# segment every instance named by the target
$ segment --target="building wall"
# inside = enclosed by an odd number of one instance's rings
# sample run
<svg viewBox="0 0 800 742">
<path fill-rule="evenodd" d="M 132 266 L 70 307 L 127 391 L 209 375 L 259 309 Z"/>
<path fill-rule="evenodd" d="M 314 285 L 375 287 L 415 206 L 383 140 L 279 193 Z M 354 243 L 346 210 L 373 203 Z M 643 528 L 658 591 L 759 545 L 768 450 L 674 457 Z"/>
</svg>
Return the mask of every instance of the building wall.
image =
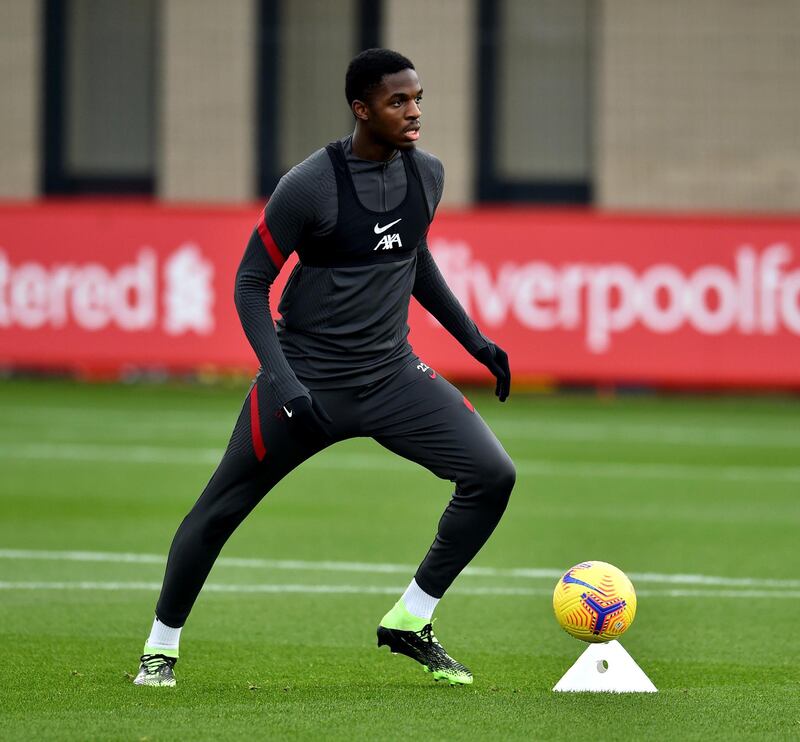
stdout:
<svg viewBox="0 0 800 742">
<path fill-rule="evenodd" d="M 255 129 L 257 8 L 255 0 L 164 0 L 161 30 L 160 155 L 158 186 L 159 196 L 167 200 L 222 201 L 240 201 L 254 197 L 257 168 L 256 133 Z"/>
<path fill-rule="evenodd" d="M 589 167 L 598 206 L 617 209 L 800 211 L 800 3 L 796 0 L 595 0 L 594 86 L 591 93 Z M 257 148 L 258 0 L 159 0 L 155 149 L 157 192 L 164 200 L 239 201 L 256 197 L 259 161 Z M 383 43 L 408 55 L 417 64 L 424 89 L 422 147 L 442 158 L 448 172 L 444 204 L 465 206 L 473 201 L 478 147 L 497 146 L 509 176 L 528 161 L 514 158 L 512 145 L 526 134 L 518 119 L 504 123 L 515 136 L 503 136 L 502 118 L 496 143 L 476 142 L 476 117 L 493 113 L 479 111 L 476 38 L 477 0 L 374 0 L 383 2 Z M 290 48 L 281 61 L 279 78 L 281 166 L 287 167 L 308 154 L 308 140 L 317 146 L 349 129 L 350 121 L 340 90 L 343 67 L 355 44 L 356 0 L 282 0 L 283 38 Z M 0 198 L 30 198 L 39 195 L 42 164 L 42 114 L 43 0 L 0 0 Z M 533 6 L 517 0 L 507 6 L 516 24 L 531 22 Z M 525 81 L 524 71 L 499 54 L 509 79 Z M 565 155 L 554 160 L 547 172 L 573 167 Z M 546 140 L 542 126 L 531 123 L 530 141 Z M 311 97 L 298 93 L 302 80 L 311 86 Z M 320 112 L 316 117 L 301 116 L 308 106 Z M 531 64 L 542 67 L 542 57 L 531 54 Z M 541 144 L 544 155 L 556 148 Z M 299 38 L 310 28 L 311 40 Z"/>
<path fill-rule="evenodd" d="M 41 3 L 37 0 L 0 0 L 0 106 L 0 198 L 24 199 L 38 196 L 40 187 L 41 51 L 42 47 Z"/>
<path fill-rule="evenodd" d="M 423 90 L 421 148 L 433 153 L 443 161 L 447 172 L 443 204 L 462 205 L 470 203 L 474 197 L 475 163 L 475 123 L 478 95 L 476 61 L 475 3 L 461 0 L 384 0 L 383 43 L 410 58 L 418 69 Z"/>
<path fill-rule="evenodd" d="M 800 4 L 795 0 L 669 0 L 602 0 L 598 34 L 595 124 L 597 204 L 602 207 L 687 209 L 794 210 L 800 209 Z"/>
</svg>

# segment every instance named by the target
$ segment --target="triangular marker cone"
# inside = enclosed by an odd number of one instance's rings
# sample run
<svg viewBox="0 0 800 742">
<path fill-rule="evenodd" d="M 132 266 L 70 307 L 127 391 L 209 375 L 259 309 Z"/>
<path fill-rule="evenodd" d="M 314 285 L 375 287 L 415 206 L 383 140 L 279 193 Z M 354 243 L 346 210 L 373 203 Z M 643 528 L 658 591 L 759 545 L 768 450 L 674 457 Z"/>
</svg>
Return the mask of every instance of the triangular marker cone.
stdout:
<svg viewBox="0 0 800 742">
<path fill-rule="evenodd" d="M 637 692 L 654 693 L 658 690 L 617 640 L 606 643 L 591 644 L 552 689 L 558 692 L 613 692 L 622 693 Z"/>
</svg>

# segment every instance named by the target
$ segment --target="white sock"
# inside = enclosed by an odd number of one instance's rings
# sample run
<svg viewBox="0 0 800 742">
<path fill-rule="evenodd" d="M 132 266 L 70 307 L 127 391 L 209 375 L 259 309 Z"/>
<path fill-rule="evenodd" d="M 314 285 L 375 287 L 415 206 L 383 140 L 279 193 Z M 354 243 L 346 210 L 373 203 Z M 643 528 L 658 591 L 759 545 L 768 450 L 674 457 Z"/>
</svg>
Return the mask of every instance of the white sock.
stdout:
<svg viewBox="0 0 800 742">
<path fill-rule="evenodd" d="M 413 578 L 410 584 L 402 596 L 402 600 L 408 612 L 417 617 L 425 619 L 430 619 L 440 599 L 430 595 L 421 589 Z"/>
<path fill-rule="evenodd" d="M 162 623 L 156 618 L 153 623 L 152 627 L 146 646 L 151 649 L 158 649 L 171 650 L 177 653 L 179 646 L 180 635 L 182 628 L 174 628 Z"/>
</svg>

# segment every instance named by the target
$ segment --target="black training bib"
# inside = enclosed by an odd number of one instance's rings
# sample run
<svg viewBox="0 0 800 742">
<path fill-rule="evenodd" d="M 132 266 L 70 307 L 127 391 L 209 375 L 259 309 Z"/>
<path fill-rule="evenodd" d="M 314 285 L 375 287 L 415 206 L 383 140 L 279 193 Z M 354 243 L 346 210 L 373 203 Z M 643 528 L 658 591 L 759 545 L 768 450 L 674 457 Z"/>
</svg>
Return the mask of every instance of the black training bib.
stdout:
<svg viewBox="0 0 800 742">
<path fill-rule="evenodd" d="M 430 219 L 422 183 L 411 152 L 401 151 L 406 174 L 406 196 L 395 209 L 383 212 L 376 212 L 365 208 L 359 201 L 341 142 L 337 141 L 325 146 L 332 163 L 337 183 L 338 213 L 336 226 L 328 235 L 303 240 L 296 250 L 303 265 L 323 267 L 339 267 L 365 265 L 403 260 L 411 257 L 429 228 Z"/>
</svg>

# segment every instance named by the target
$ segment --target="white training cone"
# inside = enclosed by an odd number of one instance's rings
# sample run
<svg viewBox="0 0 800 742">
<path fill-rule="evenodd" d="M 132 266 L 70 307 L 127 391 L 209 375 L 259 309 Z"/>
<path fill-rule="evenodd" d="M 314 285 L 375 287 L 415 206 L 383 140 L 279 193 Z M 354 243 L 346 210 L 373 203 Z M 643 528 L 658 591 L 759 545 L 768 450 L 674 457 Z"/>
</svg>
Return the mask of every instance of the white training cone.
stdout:
<svg viewBox="0 0 800 742">
<path fill-rule="evenodd" d="M 657 689 L 646 675 L 618 641 L 591 644 L 552 689 L 558 692 L 606 692 L 629 693 L 634 692 L 655 693 Z"/>
</svg>

